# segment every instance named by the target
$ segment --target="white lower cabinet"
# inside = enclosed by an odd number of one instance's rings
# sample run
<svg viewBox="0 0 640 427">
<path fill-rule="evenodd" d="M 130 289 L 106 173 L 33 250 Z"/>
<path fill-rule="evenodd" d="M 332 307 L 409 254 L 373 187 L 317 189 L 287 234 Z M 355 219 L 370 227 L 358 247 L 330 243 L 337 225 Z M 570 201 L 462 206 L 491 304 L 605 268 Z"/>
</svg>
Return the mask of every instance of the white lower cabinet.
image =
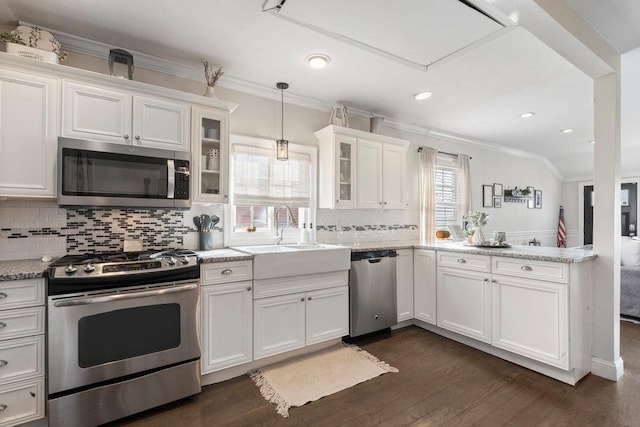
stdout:
<svg viewBox="0 0 640 427">
<path fill-rule="evenodd" d="M 305 292 L 287 295 L 254 300 L 254 358 L 256 359 L 303 347 L 305 343 L 305 305 L 306 297 Z"/>
<path fill-rule="evenodd" d="M 252 344 L 253 312 L 252 260 L 243 260 L 230 262 L 214 263 L 205 263 L 201 265 L 201 279 L 202 283 L 201 296 L 202 363 L 201 368 L 203 374 L 209 373 L 251 361 L 253 354 Z"/>
<path fill-rule="evenodd" d="M 414 317 L 419 320 L 436 325 L 436 252 L 432 250 L 416 249 L 413 255 L 413 291 Z"/>
<path fill-rule="evenodd" d="M 252 308 L 253 302 L 251 281 L 239 282 L 202 287 L 202 326 L 203 346 L 202 369 L 203 374 L 238 365 L 252 360 Z"/>
<path fill-rule="evenodd" d="M 414 264 L 413 249 L 397 250 L 396 265 L 396 279 L 397 301 L 397 321 L 400 322 L 414 318 Z"/>
<path fill-rule="evenodd" d="M 564 369 L 569 369 L 568 302 L 568 285 L 496 275 L 493 279 L 493 345 L 530 358 Z"/>
<path fill-rule="evenodd" d="M 337 338 L 348 335 L 349 331 L 348 327 L 348 315 L 345 316 L 349 309 L 349 297 L 348 286 L 343 286 L 332 288 L 308 292 L 306 295 L 306 345 L 316 344 L 330 339 Z"/>
<path fill-rule="evenodd" d="M 44 417 L 45 395 L 44 387 L 45 379 L 45 349 L 44 320 L 45 284 L 43 279 L 27 279 L 29 280 L 0 281 L 0 353 L 0 427 L 13 426 Z"/>
<path fill-rule="evenodd" d="M 348 334 L 348 285 L 258 299 L 254 300 L 254 359 L 258 359 L 332 339 L 341 337 Z"/>
<path fill-rule="evenodd" d="M 437 325 L 441 327 L 487 343 L 491 343 L 491 300 L 492 284 L 487 273 L 447 268 L 438 268 L 437 273 Z"/>
</svg>

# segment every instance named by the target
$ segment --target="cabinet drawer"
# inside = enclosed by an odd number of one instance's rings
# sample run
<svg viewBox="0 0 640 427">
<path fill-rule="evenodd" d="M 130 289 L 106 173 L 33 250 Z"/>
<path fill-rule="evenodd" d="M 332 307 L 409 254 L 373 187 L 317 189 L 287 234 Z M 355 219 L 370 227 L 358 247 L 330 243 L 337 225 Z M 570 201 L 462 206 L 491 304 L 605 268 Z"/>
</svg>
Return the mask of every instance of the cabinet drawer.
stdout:
<svg viewBox="0 0 640 427">
<path fill-rule="evenodd" d="M 438 252 L 437 259 L 437 266 L 450 267 L 458 269 L 471 270 L 481 272 L 490 272 L 491 263 L 489 256 L 458 253 L 452 252 Z"/>
<path fill-rule="evenodd" d="M 0 412 L 0 427 L 12 426 L 39 419 L 44 417 L 44 377 L 33 380 L 27 381 L 0 387 L 0 408 L 4 408 Z"/>
<path fill-rule="evenodd" d="M 202 285 L 206 285 L 224 283 L 234 282 L 238 281 L 251 280 L 253 276 L 252 271 L 252 260 L 246 260 L 245 261 L 241 261 L 217 263 L 210 263 L 202 265 L 201 277 Z"/>
<path fill-rule="evenodd" d="M 34 337 L 22 338 L 0 342 L 0 384 L 8 383 L 22 379 L 44 375 L 44 336 L 40 335 Z"/>
<path fill-rule="evenodd" d="M 562 283 L 568 283 L 569 277 L 569 265 L 565 263 L 552 262 L 500 257 L 493 257 L 493 273 L 517 277 L 541 280 Z"/>
<path fill-rule="evenodd" d="M 4 340 L 8 339 L 34 335 L 44 333 L 44 319 L 45 307 L 39 307 L 0 311 L 0 340 Z"/>
<path fill-rule="evenodd" d="M 27 280 L 5 281 L 0 283 L 0 310 L 14 308 L 18 308 L 32 306 L 44 305 L 45 297 L 45 288 L 44 279 L 29 279 Z"/>
</svg>

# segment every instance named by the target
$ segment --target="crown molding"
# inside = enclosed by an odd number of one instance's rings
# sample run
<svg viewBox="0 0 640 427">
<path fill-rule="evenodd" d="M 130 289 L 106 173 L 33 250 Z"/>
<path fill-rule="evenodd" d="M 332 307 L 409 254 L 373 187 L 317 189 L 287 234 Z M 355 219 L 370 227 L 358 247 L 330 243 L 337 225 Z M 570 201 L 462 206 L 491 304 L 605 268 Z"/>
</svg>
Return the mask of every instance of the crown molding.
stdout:
<svg viewBox="0 0 640 427">
<path fill-rule="evenodd" d="M 375 114 L 359 108 L 352 107 L 347 104 L 348 115 L 354 118 L 367 120 L 373 116 L 379 116 L 384 118 L 384 126 L 390 128 L 419 135 L 430 136 L 476 147 L 519 157 L 538 160 L 544 163 L 553 174 L 560 180 L 564 180 L 562 175 L 556 167 L 544 156 L 524 151 L 497 145 L 448 132 L 402 122 L 386 116 Z M 132 50 L 128 50 L 135 58 L 135 66 L 153 71 L 198 81 L 205 82 L 202 68 L 179 63 Z M 51 32 L 66 50 L 103 59 L 108 59 L 110 50 L 118 47 L 51 29 L 39 26 L 44 30 Z M 279 101 L 281 93 L 277 88 L 263 85 L 226 75 L 217 84 L 222 87 L 272 100 Z M 287 103 L 328 113 L 332 110 L 333 104 L 287 91 Z M 37 26 L 27 22 L 19 21 L 20 25 Z"/>
</svg>

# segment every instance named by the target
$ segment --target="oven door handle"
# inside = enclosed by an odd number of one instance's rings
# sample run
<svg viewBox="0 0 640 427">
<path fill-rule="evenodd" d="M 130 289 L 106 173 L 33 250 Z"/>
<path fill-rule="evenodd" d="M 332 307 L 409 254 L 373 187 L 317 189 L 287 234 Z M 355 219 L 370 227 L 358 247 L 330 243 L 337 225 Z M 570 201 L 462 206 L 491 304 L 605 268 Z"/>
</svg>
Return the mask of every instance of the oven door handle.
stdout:
<svg viewBox="0 0 640 427">
<path fill-rule="evenodd" d="M 125 293 L 92 297 L 64 300 L 54 302 L 54 307 L 63 307 L 83 305 L 102 303 L 125 300 L 139 298 L 150 297 L 188 291 L 194 290 L 198 288 L 197 284 L 193 283 L 173 287 L 169 287 L 161 289 L 152 290 L 130 293 Z"/>
</svg>

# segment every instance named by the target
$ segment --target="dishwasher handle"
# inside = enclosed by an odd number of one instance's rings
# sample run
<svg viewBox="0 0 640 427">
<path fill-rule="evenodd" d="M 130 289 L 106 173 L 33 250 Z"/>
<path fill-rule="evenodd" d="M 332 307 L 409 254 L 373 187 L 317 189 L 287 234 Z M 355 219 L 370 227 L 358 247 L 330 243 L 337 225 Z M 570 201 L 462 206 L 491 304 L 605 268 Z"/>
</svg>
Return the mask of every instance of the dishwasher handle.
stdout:
<svg viewBox="0 0 640 427">
<path fill-rule="evenodd" d="M 351 261 L 359 261 L 364 260 L 379 259 L 389 257 L 397 257 L 397 252 L 394 250 L 378 250 L 376 251 L 352 252 L 351 257 Z"/>
<path fill-rule="evenodd" d="M 376 263 L 380 263 L 382 259 L 380 258 L 371 258 L 373 259 L 368 259 L 368 262 L 372 264 Z"/>
</svg>

